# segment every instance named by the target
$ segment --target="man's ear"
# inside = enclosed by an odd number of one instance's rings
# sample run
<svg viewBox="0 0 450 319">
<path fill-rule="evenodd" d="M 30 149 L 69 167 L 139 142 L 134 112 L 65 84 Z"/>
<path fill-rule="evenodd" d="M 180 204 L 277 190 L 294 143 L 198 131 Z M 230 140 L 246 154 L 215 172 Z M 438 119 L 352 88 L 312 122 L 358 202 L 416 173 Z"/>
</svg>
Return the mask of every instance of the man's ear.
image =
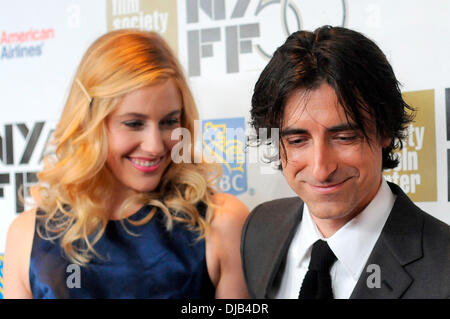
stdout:
<svg viewBox="0 0 450 319">
<path fill-rule="evenodd" d="M 383 149 L 388 148 L 391 143 L 393 138 L 391 137 L 386 137 L 381 139 L 381 145 Z"/>
</svg>

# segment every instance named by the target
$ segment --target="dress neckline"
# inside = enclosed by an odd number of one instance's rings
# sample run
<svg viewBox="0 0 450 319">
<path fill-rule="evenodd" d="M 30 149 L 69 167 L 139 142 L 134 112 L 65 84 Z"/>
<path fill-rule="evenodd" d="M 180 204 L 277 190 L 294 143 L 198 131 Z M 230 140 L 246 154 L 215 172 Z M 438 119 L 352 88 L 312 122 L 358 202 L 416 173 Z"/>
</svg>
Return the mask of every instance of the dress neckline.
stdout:
<svg viewBox="0 0 450 319">
<path fill-rule="evenodd" d="M 139 220 L 143 218 L 149 213 L 152 208 L 152 206 L 150 205 L 144 205 L 135 212 L 130 215 L 129 216 L 117 219 L 108 219 L 108 222 L 113 222 L 115 223 L 120 222 L 118 223 L 123 222 L 129 220 L 135 221 Z M 155 216 L 159 214 L 157 213 L 156 213 L 154 217 L 157 217 Z"/>
</svg>

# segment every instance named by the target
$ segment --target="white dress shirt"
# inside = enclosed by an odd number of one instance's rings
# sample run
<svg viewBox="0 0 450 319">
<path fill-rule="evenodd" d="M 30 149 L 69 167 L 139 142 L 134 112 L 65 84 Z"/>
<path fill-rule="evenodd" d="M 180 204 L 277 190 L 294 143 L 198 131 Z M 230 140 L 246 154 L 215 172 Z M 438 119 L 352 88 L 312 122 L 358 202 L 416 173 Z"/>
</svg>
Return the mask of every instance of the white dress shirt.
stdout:
<svg viewBox="0 0 450 319">
<path fill-rule="evenodd" d="M 284 299 L 297 298 L 304 278 L 308 269 L 313 243 L 320 239 L 327 241 L 329 246 L 337 258 L 330 271 L 334 299 L 345 299 L 349 298 L 362 272 L 367 270 L 363 269 L 388 217 L 396 198 L 383 178 L 379 189 L 375 197 L 363 211 L 348 222 L 329 238 L 324 238 L 311 217 L 308 207 L 304 204 L 303 216 L 294 236 L 288 251 L 285 269 L 281 279 L 280 287 L 275 294 L 275 298 Z"/>
</svg>

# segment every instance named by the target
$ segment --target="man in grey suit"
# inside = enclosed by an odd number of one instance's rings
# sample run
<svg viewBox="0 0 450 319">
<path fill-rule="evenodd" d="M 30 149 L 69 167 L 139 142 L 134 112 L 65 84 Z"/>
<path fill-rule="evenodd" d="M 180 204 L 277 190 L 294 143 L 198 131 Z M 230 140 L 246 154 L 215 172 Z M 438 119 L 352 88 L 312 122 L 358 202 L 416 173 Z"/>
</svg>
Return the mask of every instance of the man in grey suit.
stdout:
<svg viewBox="0 0 450 319">
<path fill-rule="evenodd" d="M 450 298 L 450 227 L 419 209 L 399 187 L 382 179 L 382 170 L 396 167 L 399 161 L 393 150 L 401 149 L 406 127 L 412 120 L 413 108 L 406 104 L 402 97 L 398 82 L 386 57 L 374 42 L 357 32 L 345 28 L 324 26 L 312 32 L 300 31 L 293 34 L 276 51 L 255 85 L 251 108 L 252 124 L 258 133 L 260 128 L 279 128 L 279 151 L 280 167 L 288 183 L 298 196 L 266 202 L 255 208 L 248 218 L 243 231 L 241 250 L 245 276 L 250 293 L 256 298 Z"/>
</svg>

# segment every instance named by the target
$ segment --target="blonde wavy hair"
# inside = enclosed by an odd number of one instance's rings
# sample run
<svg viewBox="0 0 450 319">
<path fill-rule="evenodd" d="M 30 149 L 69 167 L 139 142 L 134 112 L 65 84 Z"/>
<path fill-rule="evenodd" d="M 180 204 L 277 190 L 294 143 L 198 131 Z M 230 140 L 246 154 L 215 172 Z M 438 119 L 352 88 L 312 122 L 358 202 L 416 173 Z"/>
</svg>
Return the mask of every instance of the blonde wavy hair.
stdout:
<svg viewBox="0 0 450 319">
<path fill-rule="evenodd" d="M 37 229 L 40 236 L 48 240 L 60 239 L 60 243 L 66 255 L 71 261 L 80 265 L 86 265 L 94 255 L 101 257 L 94 249 L 94 245 L 103 236 L 108 220 L 108 213 L 104 211 L 114 194 L 111 187 L 114 177 L 109 168 L 105 165 L 108 152 L 106 118 L 122 100 L 124 94 L 145 86 L 159 83 L 168 79 L 173 79 L 181 93 L 183 104 L 181 123 L 194 137 L 194 120 L 198 119 L 198 113 L 192 96 L 181 68 L 170 48 L 157 33 L 132 30 L 121 30 L 107 33 L 95 41 L 86 52 L 79 66 L 60 120 L 53 135 L 54 153 L 45 157 L 43 170 L 38 175 L 39 182 L 30 190 L 39 210 L 36 218 L 43 221 Z M 137 193 L 122 204 L 119 214 L 124 214 L 129 208 L 137 204 L 154 206 L 149 214 L 139 221 L 126 220 L 134 225 L 141 225 L 148 222 L 159 208 L 166 216 L 166 226 L 170 231 L 174 221 L 184 223 L 190 230 L 199 232 L 199 238 L 204 237 L 208 231 L 208 226 L 212 218 L 212 196 L 215 191 L 214 182 L 220 176 L 220 169 L 217 165 L 204 163 L 194 163 L 192 142 L 191 163 L 170 164 L 156 189 L 148 193 Z M 197 208 L 199 202 L 205 203 L 208 208 L 206 216 L 201 216 Z"/>
</svg>

